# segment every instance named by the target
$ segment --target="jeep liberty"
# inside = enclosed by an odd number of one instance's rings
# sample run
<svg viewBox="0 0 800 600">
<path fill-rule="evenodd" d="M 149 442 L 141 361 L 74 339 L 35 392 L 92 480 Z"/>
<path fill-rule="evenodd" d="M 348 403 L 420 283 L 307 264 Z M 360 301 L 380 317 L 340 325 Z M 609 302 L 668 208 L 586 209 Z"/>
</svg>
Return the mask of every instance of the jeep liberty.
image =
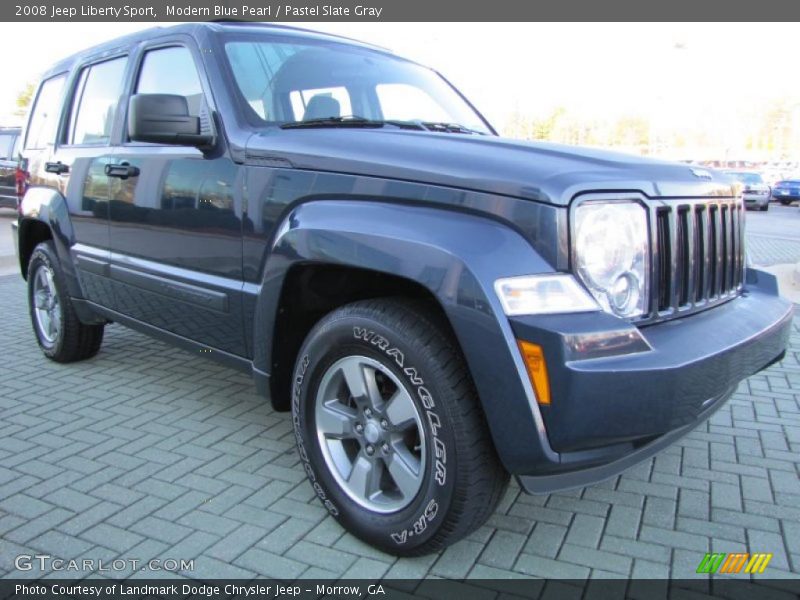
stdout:
<svg viewBox="0 0 800 600">
<path fill-rule="evenodd" d="M 655 454 L 700 424 L 724 403 L 742 380 L 784 356 L 793 306 L 778 296 L 775 278 L 746 265 L 743 197 L 739 186 L 722 173 L 593 149 L 502 139 L 465 97 L 436 72 L 367 44 L 293 28 L 255 24 L 199 23 L 143 31 L 66 58 L 47 71 L 39 85 L 21 144 L 26 188 L 14 230 L 36 339 L 46 357 L 63 363 L 96 355 L 107 323 L 118 323 L 252 374 L 258 391 L 279 411 L 291 411 L 299 460 L 320 502 L 350 533 L 397 556 L 433 552 L 475 530 L 492 514 L 512 475 L 527 492 L 543 493 L 600 482 Z"/>
</svg>

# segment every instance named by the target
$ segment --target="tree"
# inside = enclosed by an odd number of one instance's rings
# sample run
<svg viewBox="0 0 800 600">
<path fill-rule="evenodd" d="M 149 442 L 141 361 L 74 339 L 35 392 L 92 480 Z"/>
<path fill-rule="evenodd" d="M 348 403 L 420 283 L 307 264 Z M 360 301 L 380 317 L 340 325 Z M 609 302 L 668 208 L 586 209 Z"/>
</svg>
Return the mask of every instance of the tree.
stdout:
<svg viewBox="0 0 800 600">
<path fill-rule="evenodd" d="M 23 89 L 18 94 L 16 100 L 17 109 L 15 111 L 13 115 L 23 117 L 27 112 L 27 110 L 31 102 L 35 88 L 33 83 L 27 83 Z"/>
</svg>

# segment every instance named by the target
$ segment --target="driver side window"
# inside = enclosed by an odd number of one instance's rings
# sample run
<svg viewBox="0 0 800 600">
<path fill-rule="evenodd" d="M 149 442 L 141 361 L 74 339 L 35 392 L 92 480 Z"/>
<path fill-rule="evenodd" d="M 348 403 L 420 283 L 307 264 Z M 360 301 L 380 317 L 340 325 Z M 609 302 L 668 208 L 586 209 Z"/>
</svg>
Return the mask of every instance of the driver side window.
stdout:
<svg viewBox="0 0 800 600">
<path fill-rule="evenodd" d="M 200 117 L 201 133 L 211 133 L 211 123 L 200 80 L 191 52 L 188 48 L 181 46 L 173 46 L 147 51 L 144 56 L 137 81 L 135 93 L 140 94 L 164 94 L 179 95 L 186 98 L 190 115 Z"/>
</svg>

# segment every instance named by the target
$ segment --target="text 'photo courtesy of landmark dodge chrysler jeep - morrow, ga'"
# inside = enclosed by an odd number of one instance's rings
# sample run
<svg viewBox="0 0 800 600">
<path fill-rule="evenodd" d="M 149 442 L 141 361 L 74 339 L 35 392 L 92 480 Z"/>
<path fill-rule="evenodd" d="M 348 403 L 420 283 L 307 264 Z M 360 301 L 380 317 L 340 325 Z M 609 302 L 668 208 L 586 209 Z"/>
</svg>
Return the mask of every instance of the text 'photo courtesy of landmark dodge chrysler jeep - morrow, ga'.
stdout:
<svg viewBox="0 0 800 600">
<path fill-rule="evenodd" d="M 651 456 L 708 418 L 732 393 L 740 381 L 784 356 L 793 306 L 779 297 L 773 276 L 746 267 L 740 186 L 723 174 L 603 151 L 502 139 L 472 105 L 437 72 L 363 43 L 281 26 L 204 23 L 138 32 L 61 61 L 45 74 L 36 92 L 21 148 L 27 182 L 16 230 L 35 336 L 46 357 L 65 363 L 97 354 L 107 322 L 119 323 L 246 371 L 276 410 L 291 411 L 299 459 L 321 503 L 350 532 L 387 552 L 408 556 L 437 550 L 476 529 L 492 514 L 512 474 L 526 491 L 543 493 L 602 481 Z"/>
</svg>

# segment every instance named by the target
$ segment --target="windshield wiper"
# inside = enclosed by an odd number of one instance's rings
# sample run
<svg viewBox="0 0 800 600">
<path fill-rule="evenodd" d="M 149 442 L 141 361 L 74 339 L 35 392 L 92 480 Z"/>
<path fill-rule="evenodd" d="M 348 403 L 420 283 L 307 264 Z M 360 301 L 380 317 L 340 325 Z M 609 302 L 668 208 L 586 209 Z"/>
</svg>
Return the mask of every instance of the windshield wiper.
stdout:
<svg viewBox="0 0 800 600">
<path fill-rule="evenodd" d="M 485 135 L 485 132 L 478 131 L 456 123 L 442 122 L 423 122 L 420 124 L 430 131 L 437 132 L 452 133 Z"/>
<path fill-rule="evenodd" d="M 403 129 L 422 131 L 484 135 L 484 132 L 477 131 L 456 123 L 440 122 L 426 122 L 415 120 L 376 120 L 354 115 L 335 116 L 289 122 L 279 125 L 283 129 L 322 128 L 344 127 L 365 128 L 379 128 L 388 125 Z"/>
<path fill-rule="evenodd" d="M 289 122 L 279 125 L 283 129 L 308 128 L 339 127 L 383 127 L 386 123 L 383 121 L 373 120 L 358 116 L 352 115 L 346 116 L 335 116 Z"/>
</svg>

